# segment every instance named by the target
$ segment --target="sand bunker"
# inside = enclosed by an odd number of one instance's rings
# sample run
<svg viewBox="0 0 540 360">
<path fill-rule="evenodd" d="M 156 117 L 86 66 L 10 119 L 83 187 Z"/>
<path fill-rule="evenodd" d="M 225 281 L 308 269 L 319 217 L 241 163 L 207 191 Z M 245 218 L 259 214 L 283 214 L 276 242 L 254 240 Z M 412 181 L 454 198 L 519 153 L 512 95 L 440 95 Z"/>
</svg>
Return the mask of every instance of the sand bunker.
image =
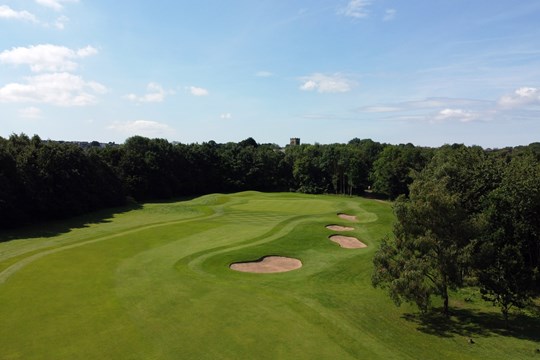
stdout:
<svg viewBox="0 0 540 360">
<path fill-rule="evenodd" d="M 297 259 L 279 256 L 267 256 L 255 262 L 250 262 L 234 263 L 229 266 L 233 270 L 244 272 L 259 273 L 275 273 L 291 271 L 302 267 L 302 262 Z"/>
<path fill-rule="evenodd" d="M 329 237 L 330 240 L 339 244 L 342 248 L 353 249 L 360 248 L 364 248 L 368 246 L 357 239 L 357 238 L 338 235 L 333 235 Z"/>
<path fill-rule="evenodd" d="M 350 221 L 356 221 L 357 219 L 357 217 L 355 216 L 342 213 L 339 213 L 338 216 L 339 217 L 342 219 L 344 219 Z"/>
<path fill-rule="evenodd" d="M 349 227 L 337 225 L 327 225 L 326 228 L 333 231 L 353 231 L 354 229 L 353 227 Z"/>
</svg>

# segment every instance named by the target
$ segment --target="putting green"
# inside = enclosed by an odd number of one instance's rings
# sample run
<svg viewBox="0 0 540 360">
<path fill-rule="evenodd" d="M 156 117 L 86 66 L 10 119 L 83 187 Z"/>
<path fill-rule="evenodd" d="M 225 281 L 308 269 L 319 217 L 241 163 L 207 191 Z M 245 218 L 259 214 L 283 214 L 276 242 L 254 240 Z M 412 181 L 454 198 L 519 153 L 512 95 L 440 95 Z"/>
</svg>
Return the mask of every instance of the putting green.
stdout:
<svg viewBox="0 0 540 360">
<path fill-rule="evenodd" d="M 371 288 L 372 257 L 379 239 L 390 233 L 393 217 L 390 204 L 359 198 L 305 195 L 286 193 L 271 194 L 246 192 L 229 195 L 210 195 L 187 201 L 144 205 L 141 209 L 120 211 L 113 216 L 94 215 L 90 223 L 83 218 L 0 235 L 4 239 L 15 239 L 0 244 L 0 359 L 236 359 L 247 358 L 270 359 L 416 359 L 421 358 L 464 359 L 486 358 L 499 359 L 535 357 L 535 338 L 529 335 L 518 337 L 473 326 L 455 327 L 447 331 L 426 329 L 415 320 L 413 309 L 407 306 L 396 308 L 383 291 Z M 302 261 L 302 267 L 290 272 L 267 274 L 244 273 L 229 269 L 230 264 L 262 258 L 269 255 L 294 258 Z M 329 241 L 326 225 L 339 221 L 338 212 L 358 216 L 353 230 L 346 233 L 363 240 L 369 247 L 358 251 L 343 249 Z M 452 305 L 461 309 L 478 308 L 485 314 L 498 316 L 497 312 L 479 301 L 462 305 L 458 296 Z M 467 343 L 468 337 L 476 338 L 474 346 Z"/>
</svg>

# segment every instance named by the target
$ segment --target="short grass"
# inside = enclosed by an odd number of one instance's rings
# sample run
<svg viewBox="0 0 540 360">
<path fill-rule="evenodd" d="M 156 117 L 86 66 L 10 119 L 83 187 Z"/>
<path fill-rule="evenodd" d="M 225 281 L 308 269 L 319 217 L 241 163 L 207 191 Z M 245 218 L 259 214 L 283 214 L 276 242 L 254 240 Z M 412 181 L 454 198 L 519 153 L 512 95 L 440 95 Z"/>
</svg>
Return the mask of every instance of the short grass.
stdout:
<svg viewBox="0 0 540 360">
<path fill-rule="evenodd" d="M 409 306 L 395 307 L 383 291 L 371 288 L 372 257 L 380 239 L 391 232 L 392 213 L 390 204 L 359 198 L 245 192 L 231 195 L 210 195 L 191 200 L 145 205 L 136 209 L 119 209 L 69 221 L 0 234 L 0 238 L 12 240 L 0 244 L 0 359 L 407 359 L 539 359 L 540 328 L 537 318 L 523 314 L 515 316 L 511 330 L 505 330 L 499 312 L 466 289 L 453 295 L 453 318 L 421 317 Z M 227 266 L 233 262 L 258 259 L 266 255 L 291 256 L 303 260 L 302 269 L 280 274 L 249 274 L 232 271 Z M 356 231 L 346 233 L 357 237 L 369 246 L 365 249 L 343 249 L 327 239 L 333 232 L 324 227 L 328 224 L 352 225 L 336 216 L 340 211 L 357 215 Z"/>
</svg>

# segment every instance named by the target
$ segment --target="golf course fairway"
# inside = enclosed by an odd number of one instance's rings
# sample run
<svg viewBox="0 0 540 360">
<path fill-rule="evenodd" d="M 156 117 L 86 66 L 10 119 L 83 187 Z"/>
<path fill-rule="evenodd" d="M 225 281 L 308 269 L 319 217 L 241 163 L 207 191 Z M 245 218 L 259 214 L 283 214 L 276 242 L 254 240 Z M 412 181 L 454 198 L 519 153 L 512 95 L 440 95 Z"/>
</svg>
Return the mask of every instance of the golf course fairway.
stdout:
<svg viewBox="0 0 540 360">
<path fill-rule="evenodd" d="M 522 324 L 516 319 L 514 330 L 505 330 L 499 312 L 475 295 L 463 293 L 452 294 L 451 308 L 457 313 L 447 322 L 423 323 L 415 308 L 405 305 L 396 308 L 384 290 L 371 287 L 372 260 L 380 239 L 392 232 L 393 215 L 390 203 L 355 197 L 274 193 L 243 192 L 235 194 L 215 194 L 184 201 L 144 204 L 137 208 L 98 213 L 62 222 L 0 234 L 0 333 L 0 359 L 390 359 L 506 359 L 539 358 L 537 323 Z M 230 264 L 261 261 L 265 257 L 292 258 L 302 263 L 293 270 L 275 273 L 251 273 L 231 270 Z M 328 239 L 332 234 L 358 238 L 367 247 L 347 249 Z M 343 232 L 326 229 L 330 224 L 354 228 Z M 357 218 L 340 218 L 337 214 L 348 214 Z"/>
</svg>

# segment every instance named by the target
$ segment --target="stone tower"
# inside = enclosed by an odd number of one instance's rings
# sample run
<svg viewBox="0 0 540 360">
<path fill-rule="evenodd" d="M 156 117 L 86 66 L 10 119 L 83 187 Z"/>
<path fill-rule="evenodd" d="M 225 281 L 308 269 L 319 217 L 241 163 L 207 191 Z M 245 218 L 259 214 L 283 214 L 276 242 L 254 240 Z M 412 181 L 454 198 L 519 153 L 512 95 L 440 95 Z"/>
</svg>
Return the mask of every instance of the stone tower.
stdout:
<svg viewBox="0 0 540 360">
<path fill-rule="evenodd" d="M 290 138 L 290 146 L 296 146 L 300 145 L 300 138 Z"/>
</svg>

